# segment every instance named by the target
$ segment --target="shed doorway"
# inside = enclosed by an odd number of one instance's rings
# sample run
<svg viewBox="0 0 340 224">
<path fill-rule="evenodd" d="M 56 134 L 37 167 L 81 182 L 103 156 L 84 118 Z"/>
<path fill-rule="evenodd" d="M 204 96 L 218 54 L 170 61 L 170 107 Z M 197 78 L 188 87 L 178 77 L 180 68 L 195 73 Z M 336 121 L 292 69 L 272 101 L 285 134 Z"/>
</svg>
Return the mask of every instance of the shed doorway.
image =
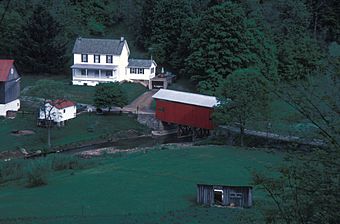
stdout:
<svg viewBox="0 0 340 224">
<path fill-rule="evenodd" d="M 222 205 L 223 203 L 223 192 L 222 190 L 214 189 L 214 204 L 218 205 Z"/>
</svg>

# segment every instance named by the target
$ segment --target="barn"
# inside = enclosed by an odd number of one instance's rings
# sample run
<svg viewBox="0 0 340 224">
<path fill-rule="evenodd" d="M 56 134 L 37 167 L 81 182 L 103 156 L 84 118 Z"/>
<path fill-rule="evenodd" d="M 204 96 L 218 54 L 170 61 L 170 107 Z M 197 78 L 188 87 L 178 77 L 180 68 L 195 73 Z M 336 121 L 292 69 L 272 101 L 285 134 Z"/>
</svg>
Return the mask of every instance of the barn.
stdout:
<svg viewBox="0 0 340 224">
<path fill-rule="evenodd" d="M 6 116 L 9 112 L 14 111 L 18 111 L 20 107 L 20 102 L 19 98 L 20 94 L 20 77 L 14 65 L 14 60 L 6 60 L 2 59 L 1 61 L 0 59 L 0 116 Z"/>
<path fill-rule="evenodd" d="M 216 205 L 223 206 L 238 207 L 247 208 L 251 207 L 253 203 L 252 196 L 252 186 L 235 186 L 217 185 L 201 184 L 197 184 L 197 203 L 199 204 L 211 206 Z"/>
<path fill-rule="evenodd" d="M 214 126 L 212 119 L 213 108 L 217 105 L 217 101 L 216 97 L 192 93 L 171 90 L 165 89 L 160 89 L 153 97 L 156 101 L 156 110 L 155 115 L 157 119 L 165 123 L 174 124 L 178 125 L 178 131 L 179 135 L 185 135 L 190 133 L 194 135 L 204 135 L 209 133 L 209 130 L 213 130 Z"/>
</svg>

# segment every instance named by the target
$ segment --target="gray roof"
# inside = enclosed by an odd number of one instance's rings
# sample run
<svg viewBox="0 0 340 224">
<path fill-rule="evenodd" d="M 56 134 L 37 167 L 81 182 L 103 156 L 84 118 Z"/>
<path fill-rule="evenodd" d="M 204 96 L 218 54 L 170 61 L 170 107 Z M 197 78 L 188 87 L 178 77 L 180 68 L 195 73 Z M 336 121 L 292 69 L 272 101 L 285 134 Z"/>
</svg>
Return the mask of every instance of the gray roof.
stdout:
<svg viewBox="0 0 340 224">
<path fill-rule="evenodd" d="M 122 51 L 124 46 L 125 40 L 123 41 L 116 39 L 102 39 L 84 38 L 80 37 L 76 39 L 73 50 L 73 53 L 80 54 L 105 54 L 120 55 Z"/>
<path fill-rule="evenodd" d="M 154 60 L 146 59 L 129 59 L 128 67 L 132 67 L 145 68 L 150 68 L 152 65 L 152 63 L 155 63 L 156 66 L 156 64 Z"/>
<path fill-rule="evenodd" d="M 171 90 L 165 89 L 160 89 L 157 93 L 152 96 L 153 98 L 158 99 L 176 102 L 188 104 L 192 105 L 196 105 L 211 108 L 219 104 L 218 103 L 216 97 L 198 94 L 185 92 Z"/>
<path fill-rule="evenodd" d="M 114 70 L 118 67 L 114 65 L 109 65 L 93 64 L 75 64 L 70 67 L 73 69 L 95 69 L 110 70 Z"/>
</svg>

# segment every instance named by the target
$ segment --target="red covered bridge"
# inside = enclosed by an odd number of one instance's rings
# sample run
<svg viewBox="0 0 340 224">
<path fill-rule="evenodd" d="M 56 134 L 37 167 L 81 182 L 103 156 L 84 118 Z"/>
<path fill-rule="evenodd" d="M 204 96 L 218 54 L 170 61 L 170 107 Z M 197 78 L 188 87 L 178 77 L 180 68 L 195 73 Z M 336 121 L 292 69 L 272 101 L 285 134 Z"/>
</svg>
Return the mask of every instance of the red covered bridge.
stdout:
<svg viewBox="0 0 340 224">
<path fill-rule="evenodd" d="M 196 131 L 199 135 L 208 133 L 214 126 L 212 120 L 213 107 L 217 105 L 217 101 L 216 97 L 197 94 L 164 89 L 160 89 L 153 97 L 156 101 L 156 118 L 163 122 L 165 122 L 178 125 L 180 134 L 189 134 L 185 132 L 192 132 L 194 135 Z"/>
</svg>

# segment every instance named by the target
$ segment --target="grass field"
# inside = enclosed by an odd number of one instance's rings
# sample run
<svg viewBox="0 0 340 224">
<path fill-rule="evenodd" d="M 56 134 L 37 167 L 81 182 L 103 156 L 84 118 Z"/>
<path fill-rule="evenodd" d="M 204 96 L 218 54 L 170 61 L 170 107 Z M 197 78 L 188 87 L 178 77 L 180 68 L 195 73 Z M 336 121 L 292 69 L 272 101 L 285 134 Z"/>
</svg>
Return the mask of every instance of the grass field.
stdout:
<svg viewBox="0 0 340 224">
<path fill-rule="evenodd" d="M 52 146 L 57 146 L 69 144 L 108 138 L 114 135 L 118 132 L 133 129 L 141 133 L 148 131 L 146 127 L 138 123 L 135 119 L 124 114 L 120 115 L 109 115 L 81 114 L 67 123 L 65 127 L 61 128 L 56 127 L 52 129 L 52 139 L 51 137 Z M 36 114 L 18 114 L 16 118 L 12 120 L 10 119 L 0 119 L 0 151 L 13 150 L 20 148 L 24 148 L 28 150 L 36 150 L 45 148 L 47 144 L 47 130 L 44 128 L 40 128 L 36 126 Z M 19 130 L 28 130 L 26 129 L 35 131 L 34 135 L 16 136 L 11 134 L 12 131 Z"/>
<path fill-rule="evenodd" d="M 251 169 L 263 170 L 267 166 L 281 163 L 283 154 L 279 153 L 269 153 L 257 150 L 248 150 L 239 148 L 210 146 L 181 148 L 169 145 L 167 149 L 150 151 L 146 153 L 137 153 L 114 158 L 104 158 L 99 165 L 93 168 L 84 170 L 55 172 L 48 177 L 48 185 L 36 188 L 26 188 L 17 181 L 0 186 L 0 223 L 163 223 L 250 223 L 243 220 L 249 217 L 258 218 L 257 204 L 264 199 L 263 194 L 256 189 L 254 196 L 255 207 L 251 209 L 206 208 L 196 205 L 196 183 L 207 183 L 237 185 L 248 185 L 251 181 Z M 258 219 L 255 223 L 261 223 Z"/>
<path fill-rule="evenodd" d="M 71 77 L 65 76 L 45 76 L 37 75 L 39 76 L 29 75 L 23 75 L 21 83 L 21 90 L 29 88 L 29 86 L 33 86 L 36 81 L 40 79 L 50 79 L 60 81 L 64 84 L 63 87 L 64 93 L 66 98 L 75 102 L 80 103 L 93 104 L 95 89 L 95 87 L 87 86 L 77 86 L 71 85 Z M 128 103 L 131 103 L 135 99 L 142 94 L 148 90 L 142 84 L 125 82 L 122 85 L 122 89 L 128 100 Z M 23 92 L 22 95 L 35 96 L 30 94 L 29 90 Z M 41 97 L 40 95 L 35 97 Z"/>
</svg>

